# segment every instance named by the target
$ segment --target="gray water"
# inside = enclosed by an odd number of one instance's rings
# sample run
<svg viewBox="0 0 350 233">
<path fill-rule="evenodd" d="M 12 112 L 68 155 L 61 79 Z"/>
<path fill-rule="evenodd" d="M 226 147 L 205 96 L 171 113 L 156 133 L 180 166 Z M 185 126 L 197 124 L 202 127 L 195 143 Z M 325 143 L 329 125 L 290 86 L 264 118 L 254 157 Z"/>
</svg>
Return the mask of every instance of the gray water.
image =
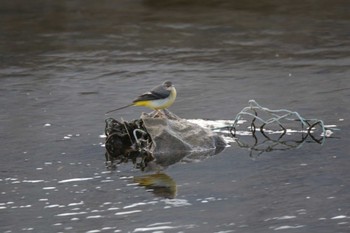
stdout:
<svg viewBox="0 0 350 233">
<path fill-rule="evenodd" d="M 0 232 L 276 232 L 350 232 L 349 120 L 350 112 L 350 1 L 311 0 L 297 1 L 169 1 L 47 1 L 2 1 L 0 3 L 0 133 L 1 142 L 0 201 Z M 165 80 L 172 80 L 178 91 L 178 99 L 169 110 L 186 119 L 231 119 L 253 99 L 272 109 L 286 108 L 298 112 L 306 118 L 317 118 L 339 128 L 324 144 L 308 143 L 297 149 L 264 153 L 256 158 L 249 157 L 249 150 L 240 148 L 234 143 L 222 153 L 200 162 L 175 164 L 163 171 L 176 183 L 177 191 L 175 198 L 165 198 L 134 184 L 134 177 L 145 175 L 131 164 L 121 164 L 115 172 L 106 170 L 104 162 L 104 123 L 106 111 L 129 103 L 133 98 Z M 135 120 L 146 109 L 134 107 L 112 114 L 115 119 Z"/>
</svg>

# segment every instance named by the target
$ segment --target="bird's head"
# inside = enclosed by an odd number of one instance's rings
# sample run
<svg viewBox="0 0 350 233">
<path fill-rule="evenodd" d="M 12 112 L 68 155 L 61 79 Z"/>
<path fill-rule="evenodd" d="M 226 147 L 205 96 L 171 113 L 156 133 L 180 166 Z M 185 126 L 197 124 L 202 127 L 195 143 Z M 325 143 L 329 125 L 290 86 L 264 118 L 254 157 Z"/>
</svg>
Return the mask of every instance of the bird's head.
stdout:
<svg viewBox="0 0 350 233">
<path fill-rule="evenodd" d="M 171 81 L 165 81 L 163 84 L 163 86 L 165 89 L 170 91 L 170 89 L 171 91 L 173 87 L 174 87 Z"/>
</svg>

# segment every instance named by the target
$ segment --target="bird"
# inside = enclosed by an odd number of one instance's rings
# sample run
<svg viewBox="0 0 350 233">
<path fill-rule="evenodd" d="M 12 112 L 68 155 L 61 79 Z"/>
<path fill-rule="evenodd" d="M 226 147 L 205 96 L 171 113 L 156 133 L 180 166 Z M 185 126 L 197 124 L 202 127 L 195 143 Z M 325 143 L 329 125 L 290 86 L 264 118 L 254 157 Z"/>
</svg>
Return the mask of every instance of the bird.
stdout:
<svg viewBox="0 0 350 233">
<path fill-rule="evenodd" d="M 174 86 L 171 81 L 166 81 L 162 83 L 162 84 L 155 87 L 150 91 L 143 94 L 134 99 L 132 103 L 122 107 L 108 111 L 106 114 L 126 108 L 132 106 L 143 106 L 157 111 L 158 112 L 159 110 L 167 108 L 173 104 L 176 98 L 177 94 L 176 90 Z"/>
</svg>

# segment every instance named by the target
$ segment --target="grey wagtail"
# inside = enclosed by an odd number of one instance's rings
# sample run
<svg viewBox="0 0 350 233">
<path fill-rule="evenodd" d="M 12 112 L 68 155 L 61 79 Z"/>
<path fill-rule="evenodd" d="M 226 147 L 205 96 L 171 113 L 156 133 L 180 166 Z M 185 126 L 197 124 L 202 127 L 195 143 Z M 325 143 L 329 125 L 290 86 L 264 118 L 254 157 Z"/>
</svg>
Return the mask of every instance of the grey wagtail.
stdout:
<svg viewBox="0 0 350 233">
<path fill-rule="evenodd" d="M 142 106 L 150 108 L 154 110 L 158 110 L 167 108 L 173 104 L 176 98 L 177 93 L 175 88 L 170 81 L 165 81 L 164 83 L 155 87 L 150 91 L 143 94 L 138 97 L 130 104 L 110 111 L 106 112 L 106 114 L 132 106 Z"/>
</svg>

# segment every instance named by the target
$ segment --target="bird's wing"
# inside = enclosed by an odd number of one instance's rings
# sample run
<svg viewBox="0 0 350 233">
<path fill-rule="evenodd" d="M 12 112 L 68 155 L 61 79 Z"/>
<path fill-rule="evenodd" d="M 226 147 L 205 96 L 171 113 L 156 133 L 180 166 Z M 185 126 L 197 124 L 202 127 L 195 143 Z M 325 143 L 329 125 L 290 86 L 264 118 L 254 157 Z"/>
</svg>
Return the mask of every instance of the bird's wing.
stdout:
<svg viewBox="0 0 350 233">
<path fill-rule="evenodd" d="M 134 103 L 139 101 L 154 100 L 162 99 L 166 98 L 170 95 L 171 91 L 167 90 L 161 85 L 158 86 L 154 88 L 149 92 L 147 92 L 143 94 L 138 97 L 133 101 Z"/>
</svg>

